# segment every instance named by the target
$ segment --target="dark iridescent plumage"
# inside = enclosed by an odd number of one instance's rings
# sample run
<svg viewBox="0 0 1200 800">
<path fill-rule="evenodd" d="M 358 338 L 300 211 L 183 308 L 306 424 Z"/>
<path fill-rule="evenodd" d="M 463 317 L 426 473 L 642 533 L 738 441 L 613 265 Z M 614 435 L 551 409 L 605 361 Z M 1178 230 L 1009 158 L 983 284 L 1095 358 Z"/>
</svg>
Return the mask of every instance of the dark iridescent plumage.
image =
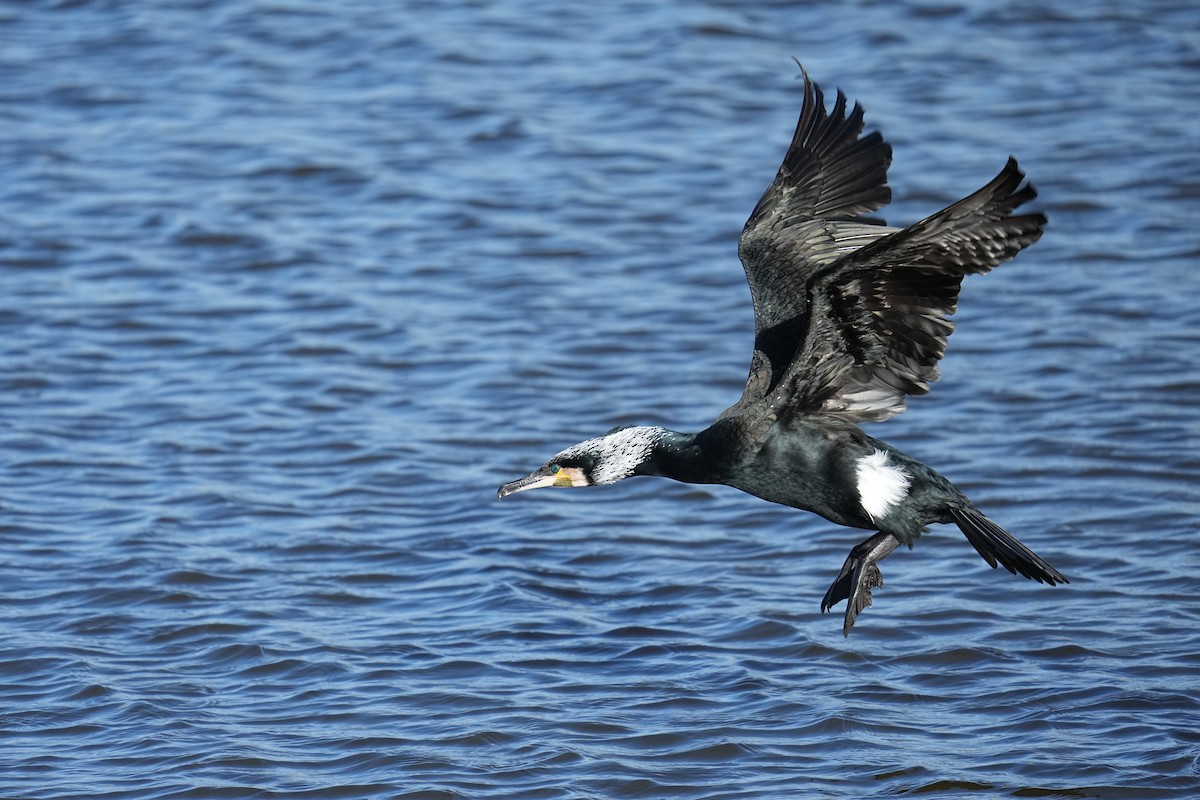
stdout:
<svg viewBox="0 0 1200 800">
<path fill-rule="evenodd" d="M 793 139 L 778 173 L 754 209 L 739 239 L 739 253 L 750 285 L 755 314 L 755 348 L 743 396 L 702 432 L 688 435 L 654 427 L 620 429 L 565 450 L 529 476 L 501 487 L 500 497 L 530 488 L 610 483 L 632 475 L 659 475 L 687 482 L 727 484 L 770 501 L 814 512 L 838 524 L 880 531 L 855 547 L 822 602 L 822 611 L 843 599 L 849 600 L 843 629 L 846 634 L 882 579 L 877 563 L 902 543 L 910 546 L 929 523 L 955 522 L 988 563 L 1051 585 L 1067 579 L 976 509 L 964 495 L 936 471 L 860 430 L 858 422 L 885 420 L 905 410 L 906 396 L 928 393 L 951 332 L 960 284 L 964 275 L 987 272 L 1041 237 L 1045 215 L 1012 213 L 1036 195 L 1012 158 L 991 182 L 968 197 L 905 229 L 892 228 L 860 215 L 878 210 L 891 200 L 886 180 L 892 150 L 877 131 L 863 136 L 863 112 L 839 91 L 831 111 L 826 109 L 822 90 L 804 74 L 804 104 Z"/>
</svg>

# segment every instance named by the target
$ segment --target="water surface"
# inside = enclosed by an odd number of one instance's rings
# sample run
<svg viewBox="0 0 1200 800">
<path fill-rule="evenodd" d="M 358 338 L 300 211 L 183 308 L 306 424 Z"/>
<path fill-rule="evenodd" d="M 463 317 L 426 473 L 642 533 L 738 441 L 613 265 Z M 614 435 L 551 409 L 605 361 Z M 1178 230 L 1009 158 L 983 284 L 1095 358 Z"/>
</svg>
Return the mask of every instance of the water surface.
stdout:
<svg viewBox="0 0 1200 800">
<path fill-rule="evenodd" d="M 0 9 L 0 728 L 0 796 L 28 798 L 584 798 L 1004 797 L 1193 798 L 1200 787 L 1200 560 L 1195 549 L 1200 508 L 1200 246 L 1194 112 L 1200 104 L 1200 8 L 1185 2 L 731 3 L 340 3 L 225 1 L 203 4 L 26 3 Z M 894 146 L 892 224 L 914 221 L 984 184 L 1013 152 L 1036 183 L 1051 224 L 1043 241 L 990 276 L 968 279 L 940 385 L 875 433 L 931 463 L 1073 580 L 1053 590 L 987 568 L 954 528 L 941 527 L 885 563 L 887 582 L 848 640 L 817 604 L 858 533 L 726 489 L 641 480 L 589 492 L 528 494 L 497 505 L 493 490 L 567 445 L 627 422 L 697 430 L 739 395 L 753 323 L 735 247 L 737 232 L 781 158 L 801 102 L 792 54 L 823 84 L 857 97 Z"/>
</svg>

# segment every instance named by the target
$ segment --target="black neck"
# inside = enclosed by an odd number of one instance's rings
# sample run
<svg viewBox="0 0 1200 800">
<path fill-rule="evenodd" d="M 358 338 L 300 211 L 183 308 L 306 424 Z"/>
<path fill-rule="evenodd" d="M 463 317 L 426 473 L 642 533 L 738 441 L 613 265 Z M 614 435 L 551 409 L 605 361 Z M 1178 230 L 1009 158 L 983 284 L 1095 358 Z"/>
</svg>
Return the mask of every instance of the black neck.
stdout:
<svg viewBox="0 0 1200 800">
<path fill-rule="evenodd" d="M 705 451 L 696 434 L 689 434 L 672 431 L 665 431 L 663 436 L 656 442 L 648 458 L 635 470 L 635 474 L 660 476 L 687 483 L 713 483 L 720 482 L 720 477 L 714 470 L 710 459 L 706 457 Z"/>
</svg>

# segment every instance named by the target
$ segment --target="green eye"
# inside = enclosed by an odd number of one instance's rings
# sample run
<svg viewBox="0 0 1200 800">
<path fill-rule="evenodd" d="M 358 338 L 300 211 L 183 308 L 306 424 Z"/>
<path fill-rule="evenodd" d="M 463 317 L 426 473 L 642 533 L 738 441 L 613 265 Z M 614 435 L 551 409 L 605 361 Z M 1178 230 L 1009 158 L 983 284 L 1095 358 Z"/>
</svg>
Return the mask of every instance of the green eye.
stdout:
<svg viewBox="0 0 1200 800">
<path fill-rule="evenodd" d="M 551 474 L 557 474 L 560 470 L 560 466 L 556 464 L 552 464 L 550 467 Z"/>
</svg>

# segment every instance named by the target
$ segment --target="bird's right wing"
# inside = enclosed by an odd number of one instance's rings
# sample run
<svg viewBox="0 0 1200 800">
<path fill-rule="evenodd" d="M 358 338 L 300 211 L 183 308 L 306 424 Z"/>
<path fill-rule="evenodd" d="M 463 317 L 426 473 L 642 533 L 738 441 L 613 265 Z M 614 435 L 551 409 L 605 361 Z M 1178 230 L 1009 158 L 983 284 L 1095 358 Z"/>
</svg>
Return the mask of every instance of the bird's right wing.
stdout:
<svg viewBox="0 0 1200 800">
<path fill-rule="evenodd" d="M 805 99 L 792 141 L 772 184 L 767 188 L 748 219 L 739 241 L 739 254 L 749 283 L 755 315 L 754 353 L 742 399 L 721 416 L 728 415 L 767 396 L 776 386 L 793 359 L 809 326 L 809 284 L 823 267 L 893 231 L 874 220 L 859 218 L 860 214 L 881 208 L 891 200 L 886 175 L 891 161 L 891 148 L 877 131 L 863 137 L 863 109 L 857 104 L 847 113 L 847 98 L 839 90 L 832 111 L 826 111 L 823 92 L 802 69 Z"/>
</svg>

